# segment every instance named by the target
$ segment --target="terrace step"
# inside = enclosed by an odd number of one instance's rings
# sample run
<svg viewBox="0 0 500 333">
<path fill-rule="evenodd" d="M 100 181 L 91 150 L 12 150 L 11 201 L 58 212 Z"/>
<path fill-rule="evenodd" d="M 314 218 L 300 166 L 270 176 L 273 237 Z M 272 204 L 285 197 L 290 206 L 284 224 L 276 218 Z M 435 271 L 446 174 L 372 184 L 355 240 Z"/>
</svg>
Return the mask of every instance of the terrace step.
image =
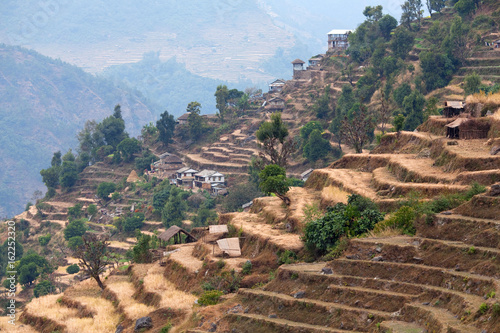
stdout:
<svg viewBox="0 0 500 333">
<path fill-rule="evenodd" d="M 257 333 L 256 326 L 252 325 L 253 322 L 257 322 L 258 328 L 261 332 L 272 333 L 341 333 L 360 333 L 360 332 L 349 330 L 337 329 L 316 325 L 301 323 L 284 319 L 270 318 L 268 316 L 253 314 L 245 314 L 240 313 L 236 314 L 229 314 L 225 316 L 233 325 L 231 326 L 237 326 L 237 331 L 240 333 Z"/>
<path fill-rule="evenodd" d="M 498 220 L 476 218 L 455 214 L 448 215 L 442 214 L 435 214 L 432 226 L 423 223 L 417 224 L 417 231 L 419 236 L 431 239 L 439 239 L 451 241 L 459 241 L 476 246 L 488 247 L 493 248 L 500 249 L 500 221 Z"/>
<path fill-rule="evenodd" d="M 459 319 L 458 319 L 449 312 L 443 309 L 416 303 L 406 304 L 401 313 L 401 315 L 405 320 L 415 322 L 421 325 L 426 325 L 429 331 L 444 332 L 469 333 L 480 333 L 481 330 L 472 326 L 462 324 Z"/>
<path fill-rule="evenodd" d="M 452 241 L 403 236 L 389 237 L 352 239 L 350 245 L 350 249 L 355 252 L 360 259 L 368 260 L 375 256 L 379 256 L 385 261 L 411 263 L 434 267 L 460 270 L 497 278 L 500 277 L 500 249 L 479 246 L 475 247 L 465 243 L 457 241 Z"/>
<path fill-rule="evenodd" d="M 380 328 L 382 332 L 386 332 L 387 331 L 393 333 L 424 333 L 429 332 L 425 328 L 417 324 L 400 321 L 385 321 L 381 323 L 380 324 Z"/>
<path fill-rule="evenodd" d="M 327 264 L 336 274 L 389 280 L 393 280 L 415 284 L 439 287 L 471 294 L 482 297 L 491 291 L 500 289 L 495 281 L 491 278 L 464 272 L 450 271 L 443 268 L 403 263 L 346 259 L 336 259 Z"/>
<path fill-rule="evenodd" d="M 437 184 L 427 183 L 405 183 L 398 180 L 386 167 L 373 170 L 373 182 L 375 187 L 380 191 L 387 191 L 390 196 L 399 196 L 408 194 L 410 192 L 417 192 L 426 197 L 433 197 L 445 193 L 458 193 L 467 191 L 470 187 L 463 185 Z"/>
</svg>

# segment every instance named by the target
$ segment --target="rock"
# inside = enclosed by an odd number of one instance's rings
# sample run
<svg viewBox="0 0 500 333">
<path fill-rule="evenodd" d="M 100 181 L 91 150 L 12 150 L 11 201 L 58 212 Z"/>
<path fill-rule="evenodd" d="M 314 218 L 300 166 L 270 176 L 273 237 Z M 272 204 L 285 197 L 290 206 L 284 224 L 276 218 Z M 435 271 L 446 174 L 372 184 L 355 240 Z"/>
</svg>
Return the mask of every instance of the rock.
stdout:
<svg viewBox="0 0 500 333">
<path fill-rule="evenodd" d="M 118 325 L 116 329 L 115 333 L 122 333 L 124 329 L 123 326 L 119 325 Z"/>
<path fill-rule="evenodd" d="M 346 258 L 349 259 L 354 260 L 358 260 L 359 258 L 359 256 L 357 255 L 346 255 Z"/>
<path fill-rule="evenodd" d="M 459 265 L 457 264 L 455 267 L 455 271 L 461 271 L 461 269 Z"/>
<path fill-rule="evenodd" d="M 277 318 L 277 315 L 275 314 L 271 314 L 267 317 L 272 318 Z"/>
<path fill-rule="evenodd" d="M 210 329 L 209 327 L 208 332 L 216 332 L 217 328 L 217 325 L 215 323 L 211 323 L 210 325 Z"/>
<path fill-rule="evenodd" d="M 490 151 L 490 155 L 496 155 L 500 153 L 500 145 L 495 145 L 495 147 L 494 145 Z"/>
<path fill-rule="evenodd" d="M 334 273 L 333 272 L 331 268 L 325 267 L 323 269 L 322 267 L 321 273 L 326 275 L 330 275 Z"/>
<path fill-rule="evenodd" d="M 241 304 L 239 304 L 231 308 L 226 312 L 228 313 L 238 313 L 243 312 L 243 308 Z"/>
<path fill-rule="evenodd" d="M 372 257 L 371 261 L 383 261 L 383 257 L 381 256 L 377 256 L 373 258 Z"/>
<path fill-rule="evenodd" d="M 381 253 L 382 252 L 382 248 L 381 247 L 377 247 L 375 250 L 376 252 Z"/>
<path fill-rule="evenodd" d="M 428 306 L 429 304 L 430 306 L 430 302 L 425 302 L 421 304 Z"/>
<path fill-rule="evenodd" d="M 491 145 L 493 144 L 493 140 L 491 137 L 490 140 L 489 138 L 485 144 L 486 145 L 490 146 Z"/>
<path fill-rule="evenodd" d="M 294 298 L 303 298 L 305 297 L 305 293 L 304 291 L 300 291 L 294 294 L 293 295 Z"/>
<path fill-rule="evenodd" d="M 248 307 L 244 309 L 244 313 L 247 314 L 245 313 L 249 313 L 249 307 Z"/>
<path fill-rule="evenodd" d="M 500 183 L 499 183 L 492 185 L 489 192 L 488 193 L 489 196 L 499 196 L 500 194 Z"/>
<path fill-rule="evenodd" d="M 458 141 L 452 140 L 454 141 L 449 141 L 448 140 L 447 145 L 451 146 L 454 145 L 458 145 Z"/>
<path fill-rule="evenodd" d="M 452 215 L 452 212 L 450 211 L 445 211 L 440 214 L 444 215 Z"/>
<path fill-rule="evenodd" d="M 144 329 L 149 329 L 153 327 L 153 322 L 151 317 L 147 316 L 145 317 L 144 317 L 137 319 L 135 326 L 135 331 L 139 331 L 141 329 L 146 328 Z"/>
</svg>

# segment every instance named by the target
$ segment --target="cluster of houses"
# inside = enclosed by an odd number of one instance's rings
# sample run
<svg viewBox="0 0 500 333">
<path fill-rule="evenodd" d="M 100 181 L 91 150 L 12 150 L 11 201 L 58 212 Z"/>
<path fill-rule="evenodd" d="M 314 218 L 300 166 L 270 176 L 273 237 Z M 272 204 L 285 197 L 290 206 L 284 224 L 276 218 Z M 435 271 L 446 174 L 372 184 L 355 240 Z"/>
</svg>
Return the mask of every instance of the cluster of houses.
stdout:
<svg viewBox="0 0 500 333">
<path fill-rule="evenodd" d="M 165 153 L 159 156 L 159 160 L 155 162 L 151 165 L 151 171 L 147 174 L 162 179 L 169 179 L 171 184 L 189 188 L 198 188 L 206 190 L 215 195 L 224 195 L 227 193 L 225 183 L 225 177 L 222 173 L 212 170 L 197 170 L 190 167 L 185 167 L 182 161 L 178 156 L 169 153 Z"/>
</svg>

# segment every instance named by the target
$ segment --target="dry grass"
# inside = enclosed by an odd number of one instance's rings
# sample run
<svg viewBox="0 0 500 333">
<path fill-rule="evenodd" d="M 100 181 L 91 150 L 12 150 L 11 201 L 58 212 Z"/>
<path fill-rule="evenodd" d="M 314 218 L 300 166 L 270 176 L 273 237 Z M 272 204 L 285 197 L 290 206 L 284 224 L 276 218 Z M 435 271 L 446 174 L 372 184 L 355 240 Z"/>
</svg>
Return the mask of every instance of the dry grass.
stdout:
<svg viewBox="0 0 500 333">
<path fill-rule="evenodd" d="M 66 321 L 77 316 L 78 311 L 75 309 L 71 309 L 60 305 L 57 301 L 63 294 L 58 294 L 56 295 L 49 295 L 33 299 L 31 302 L 26 305 L 26 310 L 33 315 L 35 315 L 38 317 L 46 317 L 55 321 L 59 323 L 65 324 Z"/>
<path fill-rule="evenodd" d="M 350 195 L 348 192 L 344 191 L 338 187 L 336 186 L 327 186 L 322 189 L 321 194 L 321 198 L 322 204 L 331 205 L 333 205 L 337 203 L 347 203 L 348 196 Z"/>
<path fill-rule="evenodd" d="M 16 320 L 16 324 L 14 325 L 8 323 L 9 317 L 4 316 L 0 316 L 0 332 L 19 333 L 37 333 L 37 331 L 29 325 L 23 324 Z"/>
<path fill-rule="evenodd" d="M 133 297 L 135 290 L 134 286 L 131 282 L 123 281 L 119 281 L 112 283 L 108 283 L 107 286 L 111 291 L 115 293 L 119 300 L 120 304 L 128 318 L 139 318 L 145 316 L 149 313 L 155 310 L 155 308 L 137 302 Z"/>
<path fill-rule="evenodd" d="M 75 298 L 75 300 L 79 302 L 84 305 L 95 313 L 93 318 L 92 323 L 87 323 L 79 329 L 76 324 L 80 323 L 82 324 L 85 322 L 79 322 L 75 321 L 75 329 L 74 332 L 94 332 L 98 333 L 103 332 L 115 332 L 117 324 L 120 320 L 120 316 L 116 311 L 111 302 L 102 298 L 91 297 L 85 296 Z M 69 329 L 71 324 L 67 323 Z"/>
<path fill-rule="evenodd" d="M 496 105 L 500 106 L 500 92 L 498 92 L 494 94 L 488 94 L 488 95 L 483 92 L 481 92 L 468 96 L 466 99 L 466 103 L 469 104 L 476 104 L 478 103 L 492 105 Z"/>
<path fill-rule="evenodd" d="M 197 297 L 191 294 L 176 289 L 175 285 L 166 279 L 163 274 L 164 268 L 158 265 L 156 265 L 151 268 L 143 279 L 144 283 L 143 284 L 145 291 L 155 293 L 161 296 L 161 301 L 159 305 L 162 308 L 169 308 L 187 310 L 191 309 Z"/>
<path fill-rule="evenodd" d="M 202 268 L 203 263 L 200 259 L 196 258 L 192 255 L 194 247 L 194 242 L 189 244 L 185 244 L 177 246 L 178 251 L 171 253 L 169 256 L 170 259 L 175 261 L 184 267 L 190 272 L 194 272 Z"/>
</svg>

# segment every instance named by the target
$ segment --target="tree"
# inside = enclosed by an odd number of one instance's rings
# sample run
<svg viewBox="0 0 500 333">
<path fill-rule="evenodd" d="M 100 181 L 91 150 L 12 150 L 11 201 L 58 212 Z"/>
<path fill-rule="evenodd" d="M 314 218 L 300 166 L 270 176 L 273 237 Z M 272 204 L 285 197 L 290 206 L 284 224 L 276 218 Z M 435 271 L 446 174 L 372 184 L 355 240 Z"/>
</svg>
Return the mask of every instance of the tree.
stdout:
<svg viewBox="0 0 500 333">
<path fill-rule="evenodd" d="M 99 130 L 104 136 L 106 144 L 116 148 L 118 144 L 129 135 L 125 132 L 125 124 L 123 119 L 119 118 L 115 118 L 113 115 L 104 119 L 98 126 Z"/>
<path fill-rule="evenodd" d="M 126 218 L 123 224 L 123 230 L 127 232 L 133 231 L 142 227 L 145 217 L 143 213 L 135 213 L 131 216 Z"/>
<path fill-rule="evenodd" d="M 259 155 L 264 160 L 272 164 L 276 164 L 281 167 L 285 167 L 287 164 L 287 157 L 295 150 L 296 146 L 295 142 L 288 138 L 288 130 L 281 118 L 281 113 L 273 113 L 271 116 L 271 121 L 262 123 L 259 129 L 256 133 L 256 136 L 260 144 L 262 150 Z"/>
<path fill-rule="evenodd" d="M 391 47 L 395 55 L 400 58 L 404 60 L 413 47 L 414 41 L 414 36 L 412 32 L 404 27 L 400 27 L 395 30 L 394 36 L 391 42 Z"/>
<path fill-rule="evenodd" d="M 51 161 L 51 166 L 53 167 L 57 167 L 61 166 L 62 162 L 61 155 L 62 157 L 61 151 L 58 151 L 54 153 Z"/>
<path fill-rule="evenodd" d="M 464 80 L 464 91 L 466 96 L 469 95 L 479 92 L 482 81 L 480 76 L 475 72 L 474 73 L 467 75 Z"/>
<path fill-rule="evenodd" d="M 58 184 L 59 186 L 60 171 L 60 167 L 56 166 L 46 169 L 42 169 L 40 172 L 41 177 L 42 175 L 42 180 L 48 189 L 49 188 L 55 188 Z"/>
<path fill-rule="evenodd" d="M 380 106 L 377 113 L 377 122 L 381 127 L 382 134 L 385 134 L 386 126 L 388 123 L 389 125 L 390 118 L 392 114 L 393 108 L 392 108 L 390 96 L 386 96 L 385 89 L 380 88 Z"/>
<path fill-rule="evenodd" d="M 314 129 L 310 134 L 307 142 L 304 148 L 304 156 L 310 161 L 314 162 L 325 157 L 330 152 L 331 148 L 330 142 L 327 140 L 322 138 L 321 133 L 318 129 Z"/>
<path fill-rule="evenodd" d="M 403 127 L 405 120 L 405 119 L 404 115 L 400 114 L 399 114 L 394 117 L 393 122 L 394 130 L 399 133 L 403 128 Z"/>
<path fill-rule="evenodd" d="M 236 211 L 241 208 L 242 205 L 247 203 L 251 201 L 255 198 L 262 196 L 262 192 L 259 191 L 258 186 L 253 182 L 248 182 L 237 185 L 231 188 L 228 195 L 222 199 L 222 207 L 224 212 L 231 212 Z"/>
<path fill-rule="evenodd" d="M 77 168 L 76 167 L 76 163 L 74 162 L 74 158 L 73 156 L 73 160 L 63 160 L 60 175 L 59 181 L 60 185 L 64 188 L 69 188 L 73 186 L 76 182 L 78 178 Z"/>
<path fill-rule="evenodd" d="M 37 270 L 38 266 L 34 263 L 32 262 L 25 265 L 20 266 L 19 269 L 19 283 L 22 285 L 32 284 L 40 274 Z"/>
<path fill-rule="evenodd" d="M 17 270 L 19 271 L 19 281 L 22 285 L 31 284 L 37 279 L 40 274 L 48 274 L 53 272 L 53 268 L 50 264 L 46 259 L 35 252 L 31 250 L 19 261 Z"/>
<path fill-rule="evenodd" d="M 452 62 L 447 55 L 440 53 L 432 52 L 428 52 L 426 51 L 421 53 L 420 58 L 423 78 L 427 91 L 432 91 L 432 90 L 446 86 L 451 79 L 455 68 Z"/>
<path fill-rule="evenodd" d="M 402 107 L 403 105 L 404 98 L 411 94 L 412 90 L 410 85 L 407 83 L 402 83 L 399 87 L 394 90 L 393 94 L 394 100 L 399 107 Z"/>
<path fill-rule="evenodd" d="M 98 123 L 94 120 L 86 122 L 82 131 L 77 134 L 77 138 L 79 142 L 79 153 L 82 154 L 83 152 L 88 153 L 91 158 L 90 161 L 95 162 L 100 158 L 97 153 L 99 149 L 106 144 L 105 141 L 104 134 L 102 133 Z"/>
<path fill-rule="evenodd" d="M 363 12 L 363 14 L 367 19 L 367 20 L 371 22 L 375 22 L 379 21 L 382 17 L 382 13 L 383 7 L 380 5 L 376 6 L 366 6 Z"/>
<path fill-rule="evenodd" d="M 135 160 L 135 168 L 140 172 L 144 171 L 145 170 L 151 170 L 151 165 L 156 161 L 160 159 L 150 151 L 149 148 L 145 148 L 147 149 L 143 149 L 142 156 L 143 157 L 137 157 Z"/>
<path fill-rule="evenodd" d="M 446 0 L 426 0 L 426 5 L 431 16 L 432 18 L 432 11 L 438 12 L 439 13 L 445 6 L 445 4 Z"/>
<path fill-rule="evenodd" d="M 91 204 L 88 206 L 86 211 L 88 216 L 95 216 L 93 215 L 97 214 L 97 206 L 95 204 Z"/>
<path fill-rule="evenodd" d="M 80 270 L 79 266 L 77 264 L 73 264 L 71 265 L 66 268 L 66 272 L 69 274 L 75 274 L 79 272 Z"/>
<path fill-rule="evenodd" d="M 259 174 L 260 183 L 259 187 L 264 193 L 269 194 L 273 193 L 283 201 L 286 205 L 290 205 L 290 199 L 285 195 L 289 190 L 288 182 L 286 176 L 286 172 L 284 168 L 278 165 L 274 164 L 270 164 L 265 167 Z"/>
<path fill-rule="evenodd" d="M 133 138 L 126 138 L 120 142 L 117 147 L 117 152 L 115 153 L 120 153 L 124 160 L 127 162 L 131 161 L 133 159 L 133 155 L 141 150 L 141 146 L 139 141 L 137 139 Z"/>
<path fill-rule="evenodd" d="M 227 107 L 227 101 L 229 97 L 229 91 L 226 85 L 219 85 L 216 90 L 216 91 L 214 95 L 216 98 L 216 107 L 218 111 L 218 116 L 222 123 L 224 124 Z"/>
<path fill-rule="evenodd" d="M 123 120 L 122 114 L 121 107 L 118 103 L 114 108 L 113 117 L 117 119 L 121 119 Z"/>
<path fill-rule="evenodd" d="M 54 287 L 50 281 L 48 280 L 43 280 L 36 285 L 34 289 L 34 294 L 35 298 L 36 298 L 50 294 L 54 289 Z"/>
<path fill-rule="evenodd" d="M 83 236 L 87 230 L 87 227 L 85 223 L 85 220 L 81 219 L 77 219 L 70 222 L 69 223 L 64 230 L 64 236 L 66 240 L 69 240 L 74 237 L 79 236 Z"/>
<path fill-rule="evenodd" d="M 370 141 L 370 138 L 373 137 L 374 125 L 374 119 L 368 112 L 367 108 L 363 105 L 359 103 L 355 103 L 348 113 L 348 114 L 343 117 L 341 124 L 340 134 L 346 143 L 355 149 L 356 153 L 362 153 L 363 146 Z"/>
<path fill-rule="evenodd" d="M 425 97 L 419 92 L 415 90 L 409 96 L 405 97 L 403 104 L 403 108 L 405 113 L 406 118 L 404 123 L 403 128 L 408 131 L 413 131 L 417 127 L 423 122 L 423 109 L 425 105 Z"/>
<path fill-rule="evenodd" d="M 82 209 L 83 205 L 80 203 L 78 203 L 73 206 L 68 208 L 68 218 L 70 221 L 81 217 L 83 213 Z"/>
<path fill-rule="evenodd" d="M 323 129 L 321 123 L 317 121 L 311 121 L 306 124 L 300 129 L 300 135 L 304 143 L 308 140 L 310 133 L 314 130 L 318 130 L 321 132 Z"/>
<path fill-rule="evenodd" d="M 330 86 L 326 86 L 324 90 L 324 92 L 318 100 L 313 107 L 313 109 L 317 117 L 320 119 L 326 118 L 329 114 L 331 110 L 330 105 Z"/>
<path fill-rule="evenodd" d="M 463 17 L 467 16 L 475 11 L 476 7 L 476 4 L 474 0 L 459 0 L 459 1 L 455 3 L 454 8 L 459 14 L 459 15 Z"/>
<path fill-rule="evenodd" d="M 421 21 L 423 15 L 422 12 L 422 8 L 423 4 L 422 4 L 421 0 L 409 0 L 404 2 L 401 6 L 402 14 L 400 22 L 410 30 L 411 30 L 411 23 L 417 19 L 418 27 L 420 27 Z"/>
<path fill-rule="evenodd" d="M 68 239 L 68 246 L 71 250 L 76 251 L 79 247 L 83 245 L 83 240 L 81 236 L 75 236 Z"/>
<path fill-rule="evenodd" d="M 388 14 L 385 14 L 378 22 L 378 23 L 381 33 L 387 41 L 391 38 L 391 32 L 398 26 L 398 22 L 395 18 Z"/>
<path fill-rule="evenodd" d="M 101 239 L 96 235 L 91 233 L 87 233 L 82 237 L 83 243 L 74 253 L 74 256 L 79 259 L 79 265 L 83 271 L 95 279 L 99 287 L 103 290 L 105 287 L 100 278 L 100 274 L 104 271 L 109 262 L 106 257 L 107 249 L 109 244 L 105 238 Z"/>
<path fill-rule="evenodd" d="M 139 233 L 137 239 L 137 243 L 133 248 L 133 258 L 134 262 L 139 263 L 150 263 L 152 260 L 152 255 L 150 250 L 151 248 L 151 236 L 144 234 Z"/>
<path fill-rule="evenodd" d="M 101 198 L 106 200 L 108 199 L 110 194 L 116 191 L 116 186 L 114 183 L 108 182 L 103 182 L 99 184 L 97 190 L 97 196 Z"/>
<path fill-rule="evenodd" d="M 172 137 L 173 139 L 176 122 L 173 115 L 171 115 L 166 111 L 165 111 L 160 115 L 160 119 L 157 121 L 156 126 L 157 130 L 158 128 L 159 135 L 159 139 L 163 144 L 167 145 L 173 142 Z"/>
<path fill-rule="evenodd" d="M 173 225 L 181 225 L 182 221 L 184 220 L 185 212 L 187 209 L 187 205 L 185 200 L 182 200 L 180 193 L 176 194 L 171 193 L 163 209 L 162 214 L 162 221 L 166 228 L 168 228 Z"/>
<path fill-rule="evenodd" d="M 201 117 L 200 112 L 201 104 L 197 102 L 190 102 L 187 107 L 187 111 L 189 114 L 187 121 L 187 124 L 190 137 L 193 141 L 198 141 L 205 132 L 205 128 L 204 119 Z"/>
</svg>

